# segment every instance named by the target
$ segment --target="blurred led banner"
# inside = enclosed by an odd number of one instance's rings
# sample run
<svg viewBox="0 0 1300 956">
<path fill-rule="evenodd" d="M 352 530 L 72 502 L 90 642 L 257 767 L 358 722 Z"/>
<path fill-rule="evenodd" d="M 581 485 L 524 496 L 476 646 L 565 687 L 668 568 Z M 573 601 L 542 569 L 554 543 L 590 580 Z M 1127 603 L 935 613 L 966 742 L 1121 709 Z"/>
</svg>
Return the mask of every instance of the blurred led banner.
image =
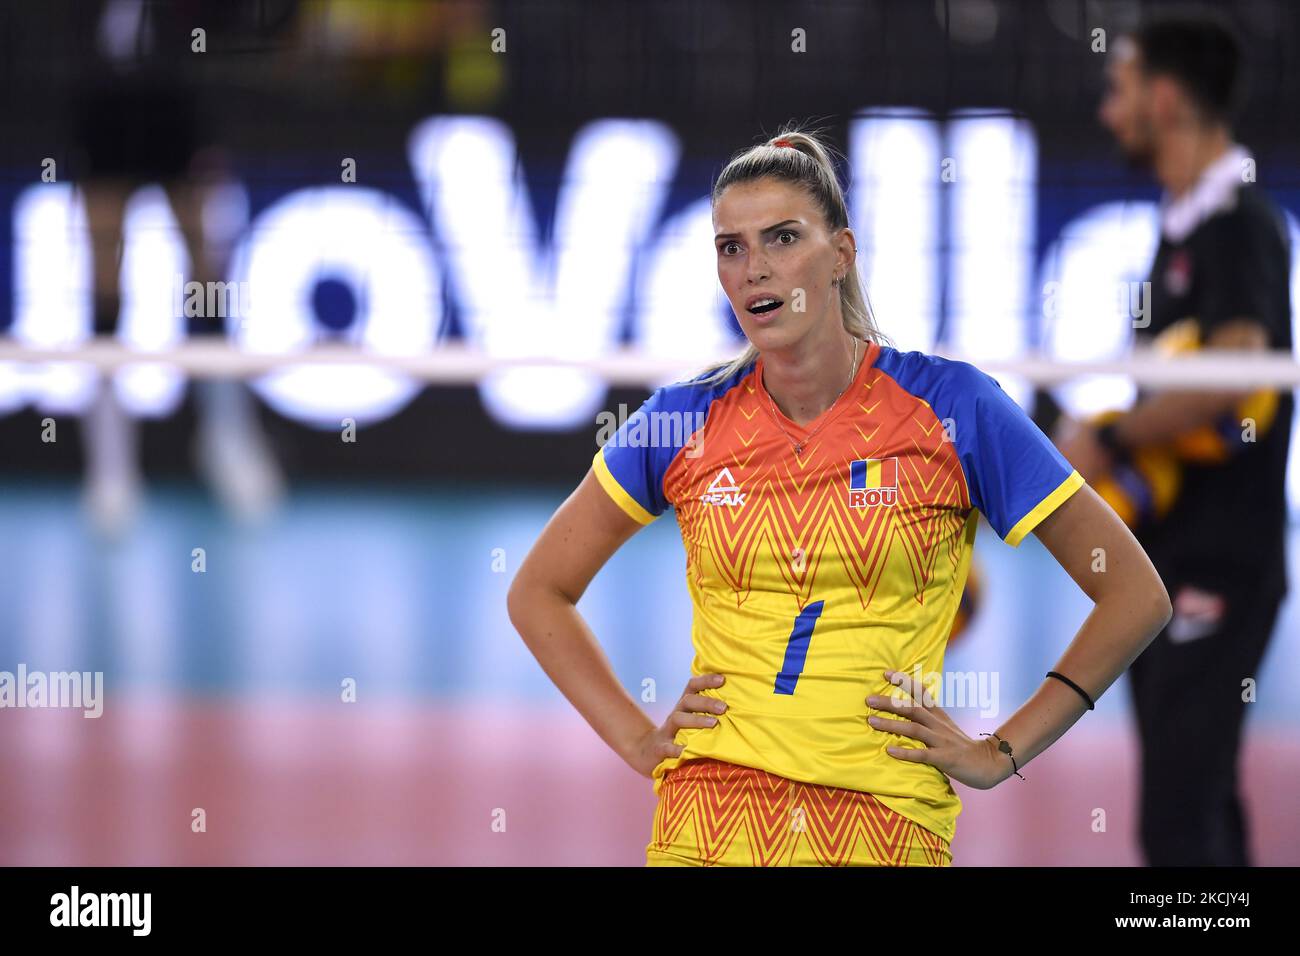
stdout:
<svg viewBox="0 0 1300 956">
<path fill-rule="evenodd" d="M 162 189 L 147 185 L 133 194 L 125 216 L 120 337 L 145 353 L 184 338 L 187 313 L 219 304 L 228 335 L 246 351 L 290 357 L 323 333 L 377 353 L 414 356 L 435 348 L 445 327 L 444 294 L 453 296 L 466 341 L 493 356 L 595 358 L 619 346 L 629 308 L 632 343 L 649 356 L 698 354 L 700 364 L 740 349 L 716 275 L 708 193 L 665 216 L 682 149 L 671 127 L 654 120 L 601 119 L 578 132 L 559 181 L 553 235 L 541 237 L 510 127 L 490 117 L 438 116 L 419 123 L 408 137 L 408 160 L 423 208 L 417 211 L 390 193 L 362 185 L 312 186 L 285 193 L 248 221 L 248 198 L 235 189 L 204 221 L 238 234 L 229 276 L 205 290 L 188 281 L 188 254 Z M 848 129 L 849 199 L 864 278 L 881 327 L 903 348 L 932 350 L 940 343 L 973 361 L 1015 358 L 1038 336 L 1042 349 L 1067 359 L 1116 357 L 1130 344 L 1134 317 L 1116 292 L 1144 279 L 1157 239 L 1153 204 L 1111 201 L 1084 211 L 1064 226 L 1036 262 L 1037 141 L 1027 120 L 970 113 L 940 119 L 912 110 L 872 109 L 852 119 Z M 69 346 L 88 338 L 91 329 L 90 248 L 81 193 L 66 184 L 32 184 L 13 205 L 13 337 L 36 346 Z M 373 424 L 401 411 L 422 386 L 398 372 L 354 367 L 289 366 L 254 380 L 258 394 L 282 415 L 316 428 L 335 428 L 342 417 Z M 590 424 L 605 401 L 607 384 L 589 370 L 540 366 L 494 371 L 478 385 L 487 414 L 508 429 L 567 430 Z M 79 412 L 91 397 L 91 369 L 71 363 L 0 364 L 0 415 L 30 406 L 42 412 Z M 155 418 L 172 413 L 184 395 L 180 371 L 144 361 L 118 372 L 115 384 L 134 413 Z M 1067 410 L 1091 411 L 1131 400 L 1128 381 L 1080 381 L 1057 391 Z M 1024 404 L 1028 384 L 1007 379 L 1003 387 Z"/>
</svg>

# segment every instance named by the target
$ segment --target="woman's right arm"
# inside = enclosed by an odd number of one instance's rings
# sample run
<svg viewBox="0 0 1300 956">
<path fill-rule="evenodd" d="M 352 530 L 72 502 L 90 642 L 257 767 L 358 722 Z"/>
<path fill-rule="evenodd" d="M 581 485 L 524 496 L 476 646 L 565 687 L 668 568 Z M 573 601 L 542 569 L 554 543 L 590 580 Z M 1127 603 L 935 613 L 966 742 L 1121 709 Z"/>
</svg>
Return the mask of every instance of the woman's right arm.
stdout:
<svg viewBox="0 0 1300 956">
<path fill-rule="evenodd" d="M 622 510 L 601 487 L 590 469 L 578 487 L 555 512 L 524 560 L 509 589 L 507 604 L 510 620 L 549 677 L 598 734 L 622 758 L 646 777 L 663 758 L 680 754 L 682 748 L 672 742 L 678 728 L 714 726 L 716 719 L 695 711 L 717 711 L 722 702 L 690 692 L 722 684 L 718 674 L 693 677 L 671 717 L 659 728 L 620 683 L 601 646 L 575 607 L 591 580 L 618 548 L 643 526 Z"/>
</svg>

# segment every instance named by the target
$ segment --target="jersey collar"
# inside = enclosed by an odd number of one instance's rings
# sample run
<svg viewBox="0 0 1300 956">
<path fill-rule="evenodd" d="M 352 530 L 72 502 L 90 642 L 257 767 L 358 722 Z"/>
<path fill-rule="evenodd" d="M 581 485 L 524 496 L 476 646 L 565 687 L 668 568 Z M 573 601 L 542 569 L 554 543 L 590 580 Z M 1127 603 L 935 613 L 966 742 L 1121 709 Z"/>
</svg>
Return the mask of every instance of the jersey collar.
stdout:
<svg viewBox="0 0 1300 956">
<path fill-rule="evenodd" d="M 1215 212 L 1232 208 L 1236 200 L 1236 189 L 1242 182 L 1241 175 L 1244 161 L 1254 159 L 1246 147 L 1233 143 L 1221 157 L 1207 166 L 1195 184 L 1177 200 L 1171 200 L 1167 192 L 1161 201 L 1160 214 L 1163 235 L 1172 242 L 1181 242 L 1198 226 Z"/>
</svg>

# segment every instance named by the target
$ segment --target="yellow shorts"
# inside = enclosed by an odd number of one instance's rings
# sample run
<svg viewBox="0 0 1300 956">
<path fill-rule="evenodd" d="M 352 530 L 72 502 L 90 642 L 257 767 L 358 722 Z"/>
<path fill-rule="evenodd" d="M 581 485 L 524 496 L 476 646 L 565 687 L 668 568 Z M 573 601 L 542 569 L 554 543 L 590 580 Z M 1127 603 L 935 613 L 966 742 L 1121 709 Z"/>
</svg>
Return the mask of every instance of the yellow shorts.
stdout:
<svg viewBox="0 0 1300 956">
<path fill-rule="evenodd" d="M 647 847 L 647 866 L 951 866 L 952 857 L 947 840 L 887 807 L 870 793 L 790 780 L 765 771 L 701 757 L 681 764 L 663 778 L 654 819 L 652 840 Z"/>
</svg>

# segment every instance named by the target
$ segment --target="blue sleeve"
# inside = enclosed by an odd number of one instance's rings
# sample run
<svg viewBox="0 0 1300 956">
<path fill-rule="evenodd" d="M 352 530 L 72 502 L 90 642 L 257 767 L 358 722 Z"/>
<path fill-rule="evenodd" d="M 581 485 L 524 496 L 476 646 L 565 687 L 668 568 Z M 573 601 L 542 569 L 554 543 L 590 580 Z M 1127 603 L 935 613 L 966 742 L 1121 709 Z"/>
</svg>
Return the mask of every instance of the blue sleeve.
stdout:
<svg viewBox="0 0 1300 956">
<path fill-rule="evenodd" d="M 667 448 L 658 443 L 659 413 L 665 403 L 665 388 L 659 388 L 606 440 L 593 458 L 592 467 L 600 484 L 616 503 L 631 517 L 642 524 L 648 524 L 665 511 L 668 505 L 663 489 L 664 474 L 675 452 L 669 431 Z"/>
<path fill-rule="evenodd" d="M 953 396 L 952 429 L 974 508 L 982 512 L 997 534 L 1014 547 L 1084 483 L 1083 478 L 994 378 L 968 363 L 953 363 L 962 369 L 955 379 L 960 392 Z"/>
</svg>

